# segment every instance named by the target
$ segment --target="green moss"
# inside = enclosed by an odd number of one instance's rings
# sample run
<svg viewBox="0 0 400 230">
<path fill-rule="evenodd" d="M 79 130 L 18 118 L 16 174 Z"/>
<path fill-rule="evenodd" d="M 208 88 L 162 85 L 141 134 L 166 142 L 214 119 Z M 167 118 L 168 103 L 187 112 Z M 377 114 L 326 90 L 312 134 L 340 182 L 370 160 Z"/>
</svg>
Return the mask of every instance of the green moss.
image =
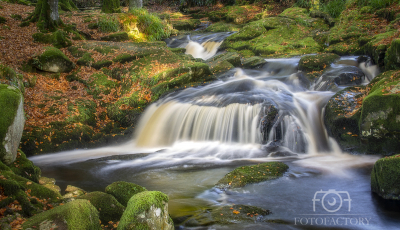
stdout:
<svg viewBox="0 0 400 230">
<path fill-rule="evenodd" d="M 237 51 L 239 54 L 245 58 L 247 58 L 251 57 L 256 56 L 254 52 L 250 50 L 246 49 L 241 50 Z M 227 51 L 232 52 L 233 50 L 228 49 Z"/>
<path fill-rule="evenodd" d="M 132 61 L 136 59 L 136 56 L 131 55 L 127 53 L 124 53 L 119 55 L 113 59 L 113 62 L 119 62 L 123 64 L 124 63 Z"/>
<path fill-rule="evenodd" d="M 103 37 L 100 38 L 101 40 L 106 41 L 112 41 L 117 42 L 129 40 L 129 37 L 127 33 L 125 32 L 120 32 L 116 33 Z"/>
<path fill-rule="evenodd" d="M 321 54 L 305 56 L 300 59 L 299 64 L 299 70 L 307 72 L 318 71 L 324 70 L 325 68 L 330 67 L 332 63 L 341 58 L 340 57 L 339 55 L 330 53 L 325 53 L 327 54 Z"/>
<path fill-rule="evenodd" d="M 227 174 L 222 179 L 218 181 L 217 186 L 225 187 L 225 186 L 233 188 L 242 187 L 250 183 L 255 183 L 273 179 L 275 179 L 282 176 L 284 172 L 286 172 L 288 168 L 286 164 L 279 162 L 268 162 L 266 163 L 262 163 L 257 165 L 245 166 L 239 167 Z"/>
<path fill-rule="evenodd" d="M 1 16 L 0 17 L 0 24 L 3 24 L 7 22 L 6 18 L 5 18 Z"/>
<path fill-rule="evenodd" d="M 100 95 L 98 94 L 103 94 L 108 95 L 111 91 L 111 89 L 115 88 L 118 84 L 115 82 L 111 80 L 109 80 L 107 76 L 103 74 L 99 73 L 95 74 L 94 73 L 91 77 L 91 81 L 89 82 L 88 83 L 88 93 L 93 95 L 97 97 Z"/>
<path fill-rule="evenodd" d="M 92 64 L 92 67 L 98 70 L 104 67 L 108 67 L 108 66 L 112 65 L 113 62 L 110 60 L 101 60 Z"/>
<path fill-rule="evenodd" d="M 215 74 L 222 73 L 234 68 L 234 67 L 230 62 L 226 61 L 215 61 L 207 63 L 210 67 L 210 69 L 214 75 Z"/>
<path fill-rule="evenodd" d="M 386 70 L 400 69 L 400 39 L 398 38 L 392 41 L 390 46 L 386 53 L 384 61 L 384 65 Z"/>
<path fill-rule="evenodd" d="M 1 108 L 5 108 L 1 114 L 0 119 L 0 142 L 3 143 L 10 125 L 13 124 L 18 109 L 19 103 L 20 105 L 22 95 L 20 91 L 16 88 L 8 85 L 0 84 L 0 104 Z M 1 144 L 0 147 L 0 158 L 3 162 L 7 163 L 11 163 L 15 159 L 10 159 L 10 156 L 6 156 L 6 150 L 3 144 Z"/>
<path fill-rule="evenodd" d="M 398 30 L 390 30 L 390 31 L 383 33 L 375 35 L 365 46 L 365 50 L 366 54 L 372 57 L 375 63 L 381 67 L 384 66 L 384 62 L 385 56 L 387 49 L 389 46 L 389 44 L 384 44 L 386 43 L 382 41 L 389 39 L 391 37 L 396 35 L 397 31 Z"/>
<path fill-rule="evenodd" d="M 117 229 L 147 229 L 149 228 L 146 222 L 139 221 L 138 216 L 144 212 L 149 210 L 153 206 L 162 210 L 164 210 L 164 206 L 169 201 L 168 196 L 161 192 L 157 191 L 145 191 L 132 196 L 127 205 L 127 209 L 122 216 Z"/>
<path fill-rule="evenodd" d="M 79 60 L 78 58 L 77 64 L 80 65 L 87 66 L 91 66 L 94 62 L 94 58 L 92 58 L 92 54 L 88 52 L 86 52 L 86 54 L 85 52 Z"/>
<path fill-rule="evenodd" d="M 234 66 L 237 67 L 241 65 L 241 60 L 239 55 L 237 54 L 239 53 L 231 52 L 225 52 L 225 53 L 215 56 L 207 60 L 207 62 L 211 62 L 226 61 L 230 63 Z"/>
<path fill-rule="evenodd" d="M 259 36 L 267 31 L 263 25 L 262 23 L 252 23 L 242 28 L 239 32 L 234 34 L 230 36 L 226 39 L 228 42 L 232 41 L 243 40 L 250 40 L 254 38 Z"/>
<path fill-rule="evenodd" d="M 25 222 L 22 227 L 25 229 L 28 228 L 33 228 L 34 226 L 38 226 L 46 220 L 51 221 L 56 224 L 58 228 L 69 229 L 89 229 L 94 230 L 101 229 L 99 220 L 99 216 L 98 212 L 94 206 L 90 204 L 90 202 L 86 200 L 76 200 L 66 204 L 36 215 Z"/>
<path fill-rule="evenodd" d="M 70 110 L 72 110 L 71 114 L 77 114 L 66 119 L 67 122 L 76 123 L 80 123 L 88 125 L 95 127 L 96 125 L 96 110 L 97 106 L 95 102 L 94 101 L 84 100 L 78 100 L 80 99 L 76 100 L 75 106 Z"/>
<path fill-rule="evenodd" d="M 16 161 L 9 165 L 10 169 L 17 175 L 24 177 L 37 183 L 39 182 L 39 178 L 41 175 L 41 169 L 36 166 L 29 160 L 27 159 L 25 154 L 20 150 L 19 150 L 17 154 L 17 156 Z"/>
<path fill-rule="evenodd" d="M 107 0 L 103 2 L 103 5 L 101 11 L 103 13 L 121 13 L 120 2 L 119 0 Z"/>
<path fill-rule="evenodd" d="M 205 31 L 208 32 L 224 32 L 239 31 L 242 26 L 243 25 L 238 25 L 229 23 L 221 22 L 216 22 L 218 23 L 214 23 L 207 27 Z"/>
<path fill-rule="evenodd" d="M 400 155 L 394 155 L 394 156 L 382 158 L 375 163 L 371 175 L 371 190 L 386 199 L 400 200 Z"/>
<path fill-rule="evenodd" d="M 22 20 L 22 16 L 18 14 L 11 14 L 11 18 L 12 18 L 16 20 Z"/>
<path fill-rule="evenodd" d="M 202 22 L 198 19 L 185 19 L 187 20 L 172 21 L 172 24 L 175 29 L 180 30 L 192 30 L 198 27 L 201 23 Z"/>
<path fill-rule="evenodd" d="M 242 67 L 245 68 L 255 68 L 260 66 L 266 63 L 265 59 L 256 56 L 254 57 L 244 58 L 242 62 Z"/>
<path fill-rule="evenodd" d="M 68 46 L 68 51 L 70 52 L 73 57 L 78 58 L 83 56 L 83 55 L 87 52 L 83 50 L 78 48 L 79 47 L 74 46 L 70 46 L 69 48 Z"/>
<path fill-rule="evenodd" d="M 114 53 L 116 49 L 117 50 L 120 48 L 117 46 L 112 46 L 104 45 L 102 46 L 98 46 L 94 48 L 94 50 L 104 55 L 111 53 Z"/>
<path fill-rule="evenodd" d="M 91 23 L 88 25 L 88 29 L 98 29 L 99 28 L 98 23 Z"/>
<path fill-rule="evenodd" d="M 62 30 L 58 30 L 55 32 L 50 34 L 38 33 L 33 34 L 32 36 L 35 42 L 38 42 L 46 44 L 52 44 L 55 46 L 53 47 L 60 48 L 67 47 L 72 45 L 72 42 L 67 38 L 67 34 L 63 31 Z"/>
<path fill-rule="evenodd" d="M 23 81 L 22 75 L 18 74 L 11 68 L 5 65 L 0 64 L 0 84 L 7 84 L 13 86 L 17 88 L 23 93 L 25 92 L 25 89 Z"/>
<path fill-rule="evenodd" d="M 55 72 L 70 72 L 74 67 L 74 63 L 69 60 L 69 58 L 58 49 L 53 47 L 44 47 L 45 51 L 40 55 L 37 57 L 33 59 L 33 65 L 37 68 L 44 71 Z"/>
<path fill-rule="evenodd" d="M 125 207 L 118 202 L 112 195 L 106 193 L 100 192 L 92 192 L 85 195 L 77 197 L 77 199 L 82 199 L 89 200 L 92 205 L 99 211 L 100 219 L 103 223 L 108 223 L 109 221 L 118 222 L 120 219 L 125 209 Z"/>
<path fill-rule="evenodd" d="M 134 196 L 134 195 L 142 192 L 147 191 L 147 189 L 141 186 L 131 183 L 122 181 L 118 181 L 111 184 L 106 187 L 105 192 L 115 197 L 119 203 L 126 207 L 132 196 Z"/>
<path fill-rule="evenodd" d="M 26 27 L 30 25 L 30 22 L 28 21 L 24 21 L 26 22 L 22 22 L 17 26 L 22 27 Z"/>
</svg>

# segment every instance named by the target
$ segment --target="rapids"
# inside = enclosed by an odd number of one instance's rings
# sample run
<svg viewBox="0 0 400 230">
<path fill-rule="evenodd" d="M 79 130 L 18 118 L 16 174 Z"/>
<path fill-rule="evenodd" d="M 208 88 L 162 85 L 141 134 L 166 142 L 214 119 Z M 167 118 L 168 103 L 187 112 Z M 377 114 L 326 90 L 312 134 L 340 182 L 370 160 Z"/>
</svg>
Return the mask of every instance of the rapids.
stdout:
<svg viewBox="0 0 400 230">
<path fill-rule="evenodd" d="M 266 59 L 267 64 L 258 69 L 248 70 L 238 68 L 230 71 L 218 80 L 208 85 L 185 89 L 171 94 L 148 106 L 142 115 L 131 141 L 122 145 L 90 150 L 78 150 L 32 157 L 32 161 L 42 168 L 43 175 L 56 178 L 58 184 L 64 189 L 69 183 L 89 191 L 104 190 L 105 186 L 115 181 L 123 180 L 139 184 L 151 190 L 163 191 L 170 196 L 170 214 L 174 218 L 190 215 L 208 208 L 225 204 L 245 204 L 263 207 L 272 211 L 271 219 L 281 219 L 287 221 L 288 225 L 265 223 L 231 226 L 214 226 L 209 229 L 304 229 L 308 227 L 297 223 L 296 218 L 314 215 L 311 201 L 316 191 L 334 189 L 348 192 L 353 200 L 353 210 L 351 214 L 360 218 L 369 218 L 369 225 L 350 225 L 341 227 L 357 229 L 395 228 L 399 223 L 400 212 L 384 206 L 381 200 L 370 192 L 369 173 L 378 156 L 351 155 L 342 152 L 336 142 L 328 136 L 323 120 L 324 107 L 332 95 L 347 85 L 336 85 L 327 90 L 322 90 L 333 77 L 349 66 L 357 68 L 364 73 L 362 84 L 366 84 L 378 74 L 377 67 L 366 61 L 359 63 L 356 57 L 342 57 L 327 73 L 325 77 L 312 84 L 297 70 L 299 58 L 277 59 Z M 290 168 L 283 178 L 228 191 L 221 191 L 212 186 L 235 166 L 277 160 L 286 162 Z M 230 32 L 172 38 L 166 42 L 171 47 L 186 47 L 188 53 L 197 58 L 208 59 L 216 54 L 220 45 Z M 330 228 L 335 226 L 316 226 Z"/>
</svg>

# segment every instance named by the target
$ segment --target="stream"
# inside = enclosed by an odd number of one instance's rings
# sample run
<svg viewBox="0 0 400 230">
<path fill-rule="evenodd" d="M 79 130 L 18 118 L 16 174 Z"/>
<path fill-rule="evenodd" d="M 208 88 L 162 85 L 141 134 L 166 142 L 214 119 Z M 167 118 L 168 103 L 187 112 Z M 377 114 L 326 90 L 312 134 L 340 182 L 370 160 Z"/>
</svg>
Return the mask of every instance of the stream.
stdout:
<svg viewBox="0 0 400 230">
<path fill-rule="evenodd" d="M 377 69 L 367 61 L 360 62 L 358 57 L 341 57 L 316 83 L 311 83 L 296 69 L 300 58 L 266 59 L 267 63 L 260 68 L 249 70 L 237 68 L 229 71 L 213 83 L 172 93 L 147 107 L 141 117 L 131 141 L 121 145 L 89 150 L 77 150 L 31 157 L 32 161 L 41 168 L 43 176 L 54 178 L 63 191 L 67 185 L 73 185 L 88 191 L 104 191 L 105 187 L 115 181 L 126 181 L 136 183 L 150 190 L 162 191 L 169 196 L 169 214 L 176 220 L 218 206 L 236 204 L 257 206 L 271 211 L 268 220 L 286 220 L 287 224 L 260 222 L 224 226 L 216 225 L 205 227 L 188 227 L 177 224 L 176 229 L 364 229 L 398 229 L 400 222 L 400 207 L 398 203 L 385 201 L 370 191 L 370 173 L 373 165 L 380 156 L 356 155 L 342 152 L 336 142 L 328 136 L 323 120 L 324 106 L 337 91 L 348 86 L 335 84 L 335 78 L 349 69 L 363 73 L 358 84 L 366 84 L 377 74 Z M 240 188 L 221 191 L 214 186 L 223 176 L 238 166 L 254 164 L 269 161 L 282 161 L 290 167 L 282 178 L 250 185 Z M 183 36 L 166 41 L 170 47 L 185 47 L 193 57 L 207 59 L 218 53 L 218 48 L 229 33 L 219 33 L 191 36 Z"/>
</svg>

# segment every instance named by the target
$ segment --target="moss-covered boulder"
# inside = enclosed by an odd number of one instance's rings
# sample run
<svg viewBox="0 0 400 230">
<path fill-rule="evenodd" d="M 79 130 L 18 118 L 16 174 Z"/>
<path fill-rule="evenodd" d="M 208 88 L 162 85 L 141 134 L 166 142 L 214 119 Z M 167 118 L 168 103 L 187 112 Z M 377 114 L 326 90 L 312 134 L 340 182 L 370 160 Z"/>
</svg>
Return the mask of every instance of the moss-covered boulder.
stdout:
<svg viewBox="0 0 400 230">
<path fill-rule="evenodd" d="M 328 67 L 330 67 L 332 63 L 341 58 L 340 57 L 340 56 L 336 54 L 330 53 L 326 53 L 324 54 L 310 55 L 302 57 L 299 62 L 299 67 L 298 65 L 299 70 L 307 72 L 319 71 L 323 70 Z"/>
<path fill-rule="evenodd" d="M 370 154 L 378 154 L 391 155 L 397 153 L 400 146 L 398 139 L 400 128 L 397 121 L 399 112 L 397 103 L 399 99 L 400 85 L 400 71 L 387 71 L 374 78 L 366 87 L 360 86 L 347 88 L 333 96 L 326 106 L 325 121 L 329 134 L 333 136 L 340 144 L 345 149 L 357 152 L 366 152 Z"/>
<path fill-rule="evenodd" d="M 392 41 L 386 53 L 384 61 L 384 65 L 386 70 L 391 70 L 400 69 L 400 38 L 397 38 Z"/>
<path fill-rule="evenodd" d="M 393 52 L 388 53 L 386 52 L 388 49 L 390 45 L 390 38 L 391 38 L 397 34 L 397 30 L 390 30 L 386 32 L 378 34 L 369 39 L 369 40 L 366 44 L 364 49 L 366 54 L 372 57 L 372 58 L 377 65 L 386 69 L 387 70 L 391 69 L 390 68 L 386 68 L 385 63 L 385 56 L 388 55 L 393 54 Z"/>
<path fill-rule="evenodd" d="M 386 157 L 379 160 L 374 164 L 371 175 L 371 190 L 386 199 L 400 200 L 400 155 L 393 155 L 395 156 Z"/>
<path fill-rule="evenodd" d="M 202 22 L 198 19 L 187 19 L 185 20 L 181 20 L 173 21 L 171 22 L 174 28 L 178 30 L 193 30 L 197 28 L 201 23 Z"/>
<path fill-rule="evenodd" d="M 100 38 L 101 40 L 106 41 L 112 41 L 116 42 L 125 41 L 129 40 L 129 37 L 127 33 L 125 32 L 119 32 L 117 33 L 116 33 L 106 36 Z"/>
<path fill-rule="evenodd" d="M 3 110 L 0 117 L 0 160 L 7 164 L 10 164 L 14 162 L 17 156 L 17 152 L 19 144 L 21 139 L 25 121 L 23 103 L 23 96 L 21 92 L 16 88 L 8 85 L 0 84 L 0 105 Z"/>
<path fill-rule="evenodd" d="M 18 150 L 16 159 L 15 160 L 12 164 L 9 164 L 10 169 L 17 175 L 24 177 L 37 183 L 39 183 L 39 179 L 41 175 L 41 171 L 39 167 L 35 166 L 31 161 L 27 159 L 25 154 L 20 150 Z"/>
<path fill-rule="evenodd" d="M 40 177 L 39 180 L 39 184 L 54 191 L 59 193 L 61 192 L 61 188 L 54 183 L 56 182 L 54 178 Z"/>
<path fill-rule="evenodd" d="M 0 64 L 0 84 L 5 84 L 16 87 L 17 88 L 23 93 L 25 92 L 25 89 L 23 79 L 23 75 L 21 74 L 17 74 L 13 69 L 6 65 Z"/>
<path fill-rule="evenodd" d="M 265 59 L 260 57 L 255 56 L 253 57 L 244 58 L 242 61 L 242 67 L 245 68 L 250 68 L 250 69 L 259 67 L 267 63 Z"/>
<path fill-rule="evenodd" d="M 110 194 L 116 198 L 118 202 L 120 202 L 123 206 L 127 206 L 128 202 L 132 196 L 133 196 L 138 193 L 145 191 L 147 191 L 147 189 L 141 186 L 137 185 L 136 184 L 122 181 L 118 181 L 120 182 L 115 182 L 107 186 L 105 190 L 106 193 Z"/>
<path fill-rule="evenodd" d="M 92 64 L 92 67 L 98 70 L 104 67 L 106 67 L 111 66 L 113 62 L 110 60 L 103 60 L 96 62 Z"/>
<path fill-rule="evenodd" d="M 40 32 L 38 33 L 33 34 L 32 36 L 35 42 L 38 42 L 48 44 L 53 44 L 54 47 L 59 48 L 67 47 L 72 45 L 72 42 L 68 39 L 67 34 L 67 33 L 61 30 L 57 30 L 56 32 L 49 34 L 45 34 Z"/>
<path fill-rule="evenodd" d="M 264 181 L 278 178 L 282 176 L 286 172 L 289 167 L 285 164 L 280 162 L 266 162 L 268 163 L 263 163 L 255 165 L 246 166 L 242 166 L 235 169 L 229 173 L 224 176 L 224 178 L 220 179 L 216 185 L 222 188 L 233 188 L 242 187 L 250 183 L 255 183 Z"/>
<path fill-rule="evenodd" d="M 69 200 L 67 199 L 73 200 L 77 197 L 87 194 L 86 193 L 84 190 L 74 186 L 70 185 L 69 184 L 65 190 L 65 196 L 64 194 L 63 198 Z"/>
<path fill-rule="evenodd" d="M 73 69 L 75 65 L 74 64 L 63 52 L 56 48 L 52 47 L 45 47 L 44 52 L 40 55 L 34 58 L 33 60 L 33 64 L 37 69 L 48 72 L 60 73 L 61 72 L 69 72 Z"/>
<path fill-rule="evenodd" d="M 125 207 L 118 202 L 112 195 L 106 193 L 100 192 L 91 192 L 81 196 L 77 197 L 77 199 L 84 199 L 90 201 L 90 202 L 99 212 L 100 219 L 103 223 L 107 223 L 110 221 L 114 222 L 118 222 L 120 219 L 125 209 Z"/>
<path fill-rule="evenodd" d="M 26 221 L 22 226 L 24 229 L 31 228 L 31 229 L 36 228 L 42 224 L 47 224 L 53 228 L 66 229 L 101 229 L 99 218 L 99 214 L 95 207 L 87 200 L 76 200 L 66 204 L 44 212 L 36 215 Z"/>
<path fill-rule="evenodd" d="M 183 224 L 188 227 L 204 226 L 215 225 L 227 225 L 248 223 L 263 222 L 267 219 L 266 218 L 271 212 L 262 208 L 246 205 L 228 205 L 230 206 L 225 206 L 211 210 L 206 210 L 196 214 L 184 221 Z"/>
<path fill-rule="evenodd" d="M 220 22 L 216 22 L 218 23 L 214 23 L 207 27 L 205 31 L 208 32 L 224 32 L 239 31 L 240 29 L 243 25 L 238 25 L 230 23 Z"/>
<path fill-rule="evenodd" d="M 77 63 L 78 65 L 87 66 L 91 66 L 94 62 L 94 58 L 92 58 L 92 54 L 88 52 L 84 53 L 81 57 L 81 58 L 78 59 Z"/>
<path fill-rule="evenodd" d="M 170 230 L 174 229 L 174 225 L 172 220 L 169 216 L 168 211 L 168 196 L 162 192 L 156 191 L 144 191 L 133 196 L 128 202 L 127 207 L 120 220 L 118 227 L 119 230 L 147 229 L 163 229 Z"/>
</svg>

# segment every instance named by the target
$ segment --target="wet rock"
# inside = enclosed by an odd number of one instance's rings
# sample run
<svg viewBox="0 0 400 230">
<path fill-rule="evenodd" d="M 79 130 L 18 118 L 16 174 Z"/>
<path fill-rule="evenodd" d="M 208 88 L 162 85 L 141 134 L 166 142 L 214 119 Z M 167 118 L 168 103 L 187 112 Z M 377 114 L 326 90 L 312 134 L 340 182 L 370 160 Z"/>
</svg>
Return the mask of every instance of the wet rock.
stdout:
<svg viewBox="0 0 400 230">
<path fill-rule="evenodd" d="M 75 66 L 73 62 L 71 62 L 69 58 L 65 55 L 58 49 L 53 47 L 47 47 L 43 48 L 45 49 L 43 53 L 33 59 L 33 66 L 43 71 L 50 72 L 58 73 L 65 72 L 70 72 L 74 67 Z"/>
<path fill-rule="evenodd" d="M 193 30 L 198 27 L 201 23 L 202 22 L 198 19 L 186 19 L 188 20 L 183 20 L 173 21 L 171 22 L 174 28 L 178 30 Z"/>
<path fill-rule="evenodd" d="M 331 66 L 331 64 L 340 59 L 340 56 L 336 54 L 330 53 L 326 53 L 324 54 L 320 54 L 304 56 L 300 59 L 298 67 L 300 71 L 302 71 L 306 72 L 310 80 L 314 80 L 314 78 L 320 75 L 324 69 L 325 69 Z"/>
<path fill-rule="evenodd" d="M 250 68 L 250 69 L 259 67 L 265 64 L 266 63 L 265 59 L 260 57 L 254 56 L 255 57 L 244 58 L 242 61 L 242 67 L 245 68 Z"/>
<path fill-rule="evenodd" d="M 388 70 L 400 69 L 400 39 L 398 38 L 392 41 L 390 45 L 390 48 L 387 50 L 384 62 L 385 69 Z"/>
<path fill-rule="evenodd" d="M 52 190 L 59 193 L 61 192 L 61 188 L 59 186 L 55 185 L 55 180 L 54 178 L 40 177 L 39 180 L 39 184 L 43 185 L 43 186 Z"/>
<path fill-rule="evenodd" d="M 379 195 L 385 199 L 400 200 L 400 155 L 394 155 L 394 156 L 382 158 L 375 163 L 371 175 L 371 190 Z"/>
<path fill-rule="evenodd" d="M 268 163 L 263 163 L 255 165 L 243 166 L 239 167 L 227 174 L 221 179 L 217 182 L 216 186 L 222 188 L 235 188 L 242 187 L 250 183 L 255 183 L 273 179 L 276 179 L 280 177 L 287 171 L 288 167 L 286 164 L 279 162 L 266 162 Z"/>
<path fill-rule="evenodd" d="M 136 184 L 122 181 L 118 181 L 120 182 L 115 182 L 111 184 L 106 187 L 105 192 L 109 194 L 114 196 L 123 206 L 127 206 L 128 205 L 128 201 L 130 200 L 132 196 L 141 192 L 147 191 L 147 189 L 141 186 L 137 185 Z"/>
<path fill-rule="evenodd" d="M 81 196 L 87 193 L 83 190 L 77 187 L 70 185 L 68 185 L 65 191 L 65 196 L 64 194 L 63 198 L 69 200 L 74 200 L 74 198 Z"/>
<path fill-rule="evenodd" d="M 372 37 L 370 41 L 365 45 L 365 54 L 371 56 L 375 64 L 382 68 L 386 68 L 385 63 L 385 56 L 392 54 L 394 54 L 392 52 L 388 53 L 386 52 L 388 49 L 390 45 L 387 41 L 386 43 L 385 41 L 396 35 L 397 31 L 398 30 L 390 30 L 386 32 L 378 34 Z M 385 70 L 390 70 L 390 67 L 387 69 Z"/>
<path fill-rule="evenodd" d="M 262 222 L 266 221 L 266 217 L 272 212 L 258 207 L 246 205 L 228 205 L 230 206 L 219 207 L 221 208 L 211 209 L 205 210 L 189 218 L 182 224 L 188 227 L 205 226 L 213 225 L 218 224 L 225 225 L 247 223 Z"/>
<path fill-rule="evenodd" d="M 56 207 L 55 208 L 41 213 L 34 216 L 26 221 L 22 226 L 25 229 L 34 229 L 40 226 L 44 226 L 39 229 L 45 228 L 45 226 L 50 226 L 51 228 L 66 229 L 101 229 L 100 224 L 99 218 L 99 214 L 95 207 L 91 205 L 89 201 L 85 200 L 75 200 L 64 205 Z"/>
<path fill-rule="evenodd" d="M 8 85 L 0 84 L 0 105 L 3 111 L 0 117 L 0 160 L 7 164 L 10 164 L 14 162 L 17 156 L 17 151 L 21 138 L 24 126 L 25 121 L 23 103 L 23 96 L 21 92 L 16 88 Z"/>
<path fill-rule="evenodd" d="M 163 193 L 156 191 L 145 191 L 137 194 L 131 197 L 127 205 L 127 207 L 122 216 L 117 229 L 125 230 L 132 229 L 150 229 L 154 230 L 161 229 L 170 230 L 174 229 L 174 225 L 172 220 L 169 216 L 168 211 L 168 196 Z"/>
<path fill-rule="evenodd" d="M 326 72 L 320 77 L 316 80 L 313 89 L 318 91 L 335 90 L 339 86 L 360 85 L 364 79 L 365 75 L 362 70 L 356 67 L 352 66 L 341 68 L 338 69 L 334 68 Z"/>
<path fill-rule="evenodd" d="M 120 219 L 125 209 L 125 207 L 121 204 L 111 195 L 106 193 L 100 192 L 92 192 L 78 197 L 77 199 L 84 199 L 90 201 L 90 202 L 99 212 L 99 217 L 102 222 L 103 223 L 107 223 L 110 221 L 114 222 L 118 222 Z"/>
</svg>

